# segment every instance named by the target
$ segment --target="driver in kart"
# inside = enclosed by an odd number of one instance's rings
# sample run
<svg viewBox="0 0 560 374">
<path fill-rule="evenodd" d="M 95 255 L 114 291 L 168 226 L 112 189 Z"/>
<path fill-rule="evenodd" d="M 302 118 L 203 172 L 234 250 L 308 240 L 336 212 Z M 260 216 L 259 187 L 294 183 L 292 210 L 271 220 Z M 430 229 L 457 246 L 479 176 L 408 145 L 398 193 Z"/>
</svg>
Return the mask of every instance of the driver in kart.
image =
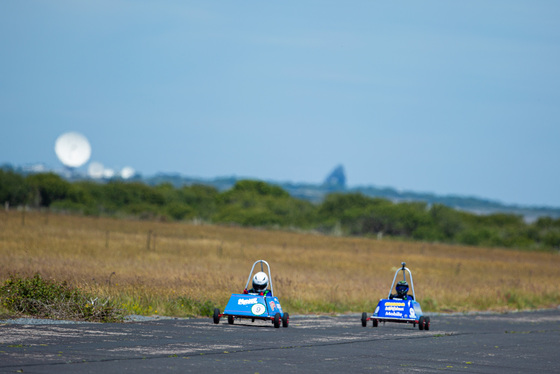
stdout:
<svg viewBox="0 0 560 374">
<path fill-rule="evenodd" d="M 246 288 L 243 293 L 246 294 L 255 294 L 263 296 L 272 296 L 271 290 L 267 289 L 268 283 L 268 276 L 263 272 L 258 272 L 253 276 L 252 285 L 254 287 L 248 290 Z"/>
<path fill-rule="evenodd" d="M 407 282 L 403 280 L 398 282 L 395 288 L 397 293 L 398 294 L 391 294 L 389 298 L 392 299 L 403 299 L 401 300 L 413 299 L 412 295 L 407 295 L 409 288 L 409 287 Z"/>
</svg>

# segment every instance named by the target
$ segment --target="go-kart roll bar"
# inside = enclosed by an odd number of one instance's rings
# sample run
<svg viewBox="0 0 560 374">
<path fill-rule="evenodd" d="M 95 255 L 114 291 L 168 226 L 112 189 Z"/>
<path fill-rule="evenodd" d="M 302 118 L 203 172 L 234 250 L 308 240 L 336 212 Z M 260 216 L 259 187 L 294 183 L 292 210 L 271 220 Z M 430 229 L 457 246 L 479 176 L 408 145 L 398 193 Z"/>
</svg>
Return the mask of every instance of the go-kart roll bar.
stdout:
<svg viewBox="0 0 560 374">
<path fill-rule="evenodd" d="M 273 284 L 269 264 L 264 260 L 257 260 L 253 265 L 251 270 L 246 284 L 245 289 L 248 289 L 249 283 L 251 280 L 255 266 L 259 263 L 261 264 L 261 271 L 264 272 L 263 267 L 263 263 L 266 264 L 268 270 L 268 274 L 270 287 L 271 294 L 274 295 L 273 288 Z"/>
<path fill-rule="evenodd" d="M 395 272 L 395 274 L 391 287 L 389 291 L 388 298 L 389 299 L 394 286 L 395 286 L 395 282 L 399 271 L 403 271 L 403 280 L 406 281 L 406 272 L 408 272 L 410 280 L 410 286 L 412 290 L 412 295 L 415 301 L 416 299 L 414 289 L 413 280 L 412 275 L 409 269 L 405 267 L 406 264 L 407 263 L 403 262 L 401 263 L 402 267 Z"/>
</svg>

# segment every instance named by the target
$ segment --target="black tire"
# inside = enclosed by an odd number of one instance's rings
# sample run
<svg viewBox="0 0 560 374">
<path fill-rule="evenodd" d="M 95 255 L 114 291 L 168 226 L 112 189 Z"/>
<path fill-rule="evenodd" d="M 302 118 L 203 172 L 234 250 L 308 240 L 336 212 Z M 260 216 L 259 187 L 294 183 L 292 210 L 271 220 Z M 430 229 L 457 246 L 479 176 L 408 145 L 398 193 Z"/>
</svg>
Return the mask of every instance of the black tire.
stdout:
<svg viewBox="0 0 560 374">
<path fill-rule="evenodd" d="M 233 325 L 234 323 L 234 316 L 230 315 L 228 315 L 228 324 Z"/>
<path fill-rule="evenodd" d="M 421 316 L 419 320 L 419 330 L 424 330 L 425 324 L 425 320 L 424 316 Z"/>
<path fill-rule="evenodd" d="M 216 309 L 215 307 L 213 317 L 213 321 L 215 324 L 219 324 L 220 320 L 220 311 L 217 307 Z"/>
<path fill-rule="evenodd" d="M 364 327 L 368 326 L 367 325 L 367 314 L 368 313 L 364 312 L 362 314 L 361 320 L 363 328 Z"/>
<path fill-rule="evenodd" d="M 275 328 L 279 328 L 280 326 L 281 317 L 280 313 L 276 313 L 274 317 L 273 323 Z"/>
<path fill-rule="evenodd" d="M 374 327 L 378 327 L 378 323 L 379 323 L 378 319 L 373 319 L 372 318 L 373 322 L 372 326 Z"/>
<path fill-rule="evenodd" d="M 284 311 L 282 318 L 282 325 L 285 329 L 286 328 L 289 326 L 289 314 L 285 312 Z"/>
<path fill-rule="evenodd" d="M 428 331 L 429 329 L 430 331 L 430 317 L 425 317 L 425 325 L 424 330 Z"/>
</svg>

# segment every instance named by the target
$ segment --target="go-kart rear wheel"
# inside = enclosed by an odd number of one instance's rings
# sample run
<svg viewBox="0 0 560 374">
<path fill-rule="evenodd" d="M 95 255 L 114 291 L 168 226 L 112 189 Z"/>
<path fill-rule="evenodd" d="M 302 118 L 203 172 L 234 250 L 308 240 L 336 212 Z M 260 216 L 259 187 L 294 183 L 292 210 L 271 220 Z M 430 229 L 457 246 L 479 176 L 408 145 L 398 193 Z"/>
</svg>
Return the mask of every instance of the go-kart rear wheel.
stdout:
<svg viewBox="0 0 560 374">
<path fill-rule="evenodd" d="M 419 319 L 419 330 L 424 330 L 425 324 L 425 320 L 424 316 L 421 316 Z"/>
<path fill-rule="evenodd" d="M 228 315 L 228 324 L 232 325 L 233 323 L 234 325 L 234 316 L 230 315 Z"/>
<path fill-rule="evenodd" d="M 213 321 L 215 324 L 219 324 L 220 320 L 220 310 L 217 308 L 214 309 L 213 317 Z"/>
<path fill-rule="evenodd" d="M 425 323 L 424 330 L 426 330 L 426 331 L 430 330 L 430 317 L 425 317 Z"/>
<path fill-rule="evenodd" d="M 276 313 L 274 317 L 273 323 L 275 328 L 279 328 L 280 326 L 281 317 L 280 313 Z"/>
<path fill-rule="evenodd" d="M 378 322 L 380 322 L 376 319 L 372 319 L 373 322 L 372 327 L 378 327 Z"/>
<path fill-rule="evenodd" d="M 365 312 L 362 313 L 361 322 L 363 327 L 366 327 L 367 325 L 367 313 Z"/>
<path fill-rule="evenodd" d="M 287 328 L 289 324 L 289 314 L 286 312 L 285 311 L 282 317 L 282 326 L 285 328 Z"/>
</svg>

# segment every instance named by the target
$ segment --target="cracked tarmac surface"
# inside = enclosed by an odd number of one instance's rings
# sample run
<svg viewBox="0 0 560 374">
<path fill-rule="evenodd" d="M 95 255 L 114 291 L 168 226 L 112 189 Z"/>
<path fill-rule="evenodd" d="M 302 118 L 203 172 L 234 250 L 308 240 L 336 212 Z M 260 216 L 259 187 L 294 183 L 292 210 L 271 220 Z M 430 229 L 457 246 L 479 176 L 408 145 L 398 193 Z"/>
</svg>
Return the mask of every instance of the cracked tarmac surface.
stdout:
<svg viewBox="0 0 560 374">
<path fill-rule="evenodd" d="M 291 316 L 289 327 L 276 329 L 269 322 L 241 320 L 230 326 L 224 319 L 217 326 L 209 319 L 166 319 L 116 324 L 81 323 L 77 324 L 0 324 L 0 373 L 99 373 L 139 373 L 159 371 L 174 372 L 280 373 L 293 372 L 317 373 L 376 372 L 399 373 L 422 372 L 511 373 L 531 372 L 556 373 L 560 371 L 560 357 L 557 345 L 560 340 L 560 309 L 500 314 L 444 315 L 431 315 L 431 331 L 423 331 L 406 324 L 386 323 L 374 328 L 369 324 L 365 328 L 361 326 L 360 315 L 324 316 Z"/>
</svg>

